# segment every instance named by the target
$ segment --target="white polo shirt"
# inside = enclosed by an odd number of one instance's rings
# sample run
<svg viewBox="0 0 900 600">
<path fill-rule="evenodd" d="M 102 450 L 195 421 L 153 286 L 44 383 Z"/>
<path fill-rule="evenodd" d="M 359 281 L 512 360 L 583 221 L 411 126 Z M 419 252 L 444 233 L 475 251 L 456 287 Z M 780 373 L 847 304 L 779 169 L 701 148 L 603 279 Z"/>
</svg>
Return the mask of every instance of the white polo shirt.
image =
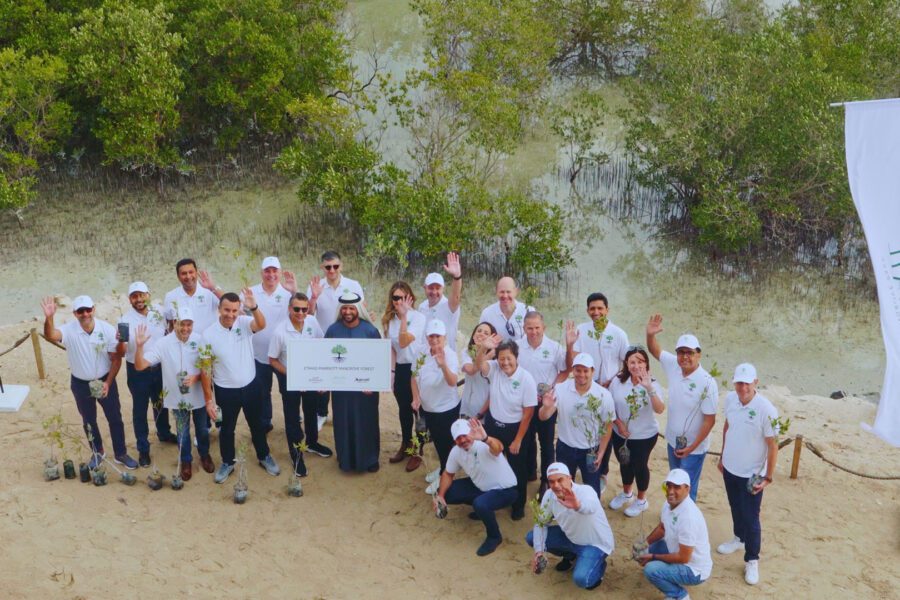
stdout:
<svg viewBox="0 0 900 600">
<path fill-rule="evenodd" d="M 278 359 L 283 365 L 287 366 L 287 351 L 288 341 L 295 339 L 319 339 L 324 337 L 324 334 L 315 318 L 308 316 L 304 319 L 302 330 L 298 331 L 294 326 L 292 322 L 288 319 L 279 325 L 272 335 L 267 353 L 268 357 Z"/>
<path fill-rule="evenodd" d="M 488 444 L 479 440 L 475 440 L 467 451 L 456 445 L 450 451 L 445 468 L 447 472 L 455 475 L 461 468 L 470 477 L 473 484 L 483 492 L 512 488 L 517 484 L 516 477 L 506 458 L 502 452 L 496 456 L 491 453 Z"/>
<path fill-rule="evenodd" d="M 490 383 L 490 412 L 494 419 L 502 423 L 519 423 L 522 419 L 524 408 L 537 406 L 537 389 L 533 377 L 519 365 L 512 376 L 507 376 L 500 368 L 496 360 L 488 361 L 490 370 L 488 376 Z"/>
<path fill-rule="evenodd" d="M 204 408 L 205 403 L 201 384 L 199 380 L 190 387 L 188 394 L 182 395 L 179 386 L 179 373 L 184 372 L 189 376 L 199 374 L 197 364 L 202 336 L 193 331 L 186 342 L 181 342 L 175 333 L 165 336 L 147 351 L 145 346 L 144 359 L 152 365 L 161 364 L 163 389 L 167 392 L 164 399 L 164 407 L 170 409 L 177 409 L 180 402 L 184 401 L 190 403 L 192 409 Z"/>
<path fill-rule="evenodd" d="M 256 374 L 252 343 L 253 333 L 250 326 L 254 320 L 251 316 L 239 315 L 231 329 L 225 329 L 218 320 L 203 332 L 202 343 L 211 345 L 213 354 L 216 358 L 213 367 L 212 376 L 214 384 L 222 388 L 237 389 L 247 386 L 254 380 Z"/>
<path fill-rule="evenodd" d="M 152 305 L 148 310 L 147 314 L 143 315 L 135 310 L 133 307 L 128 310 L 122 318 L 121 321 L 129 324 L 129 340 L 126 344 L 125 360 L 133 365 L 135 358 L 136 342 L 135 344 L 136 331 L 137 325 L 145 325 L 150 338 L 144 347 L 145 353 L 166 335 L 167 326 L 162 307 L 158 305 Z"/>
<path fill-rule="evenodd" d="M 396 316 L 390 320 L 388 327 L 387 336 L 390 338 L 391 346 L 396 355 L 396 364 L 411 364 L 415 362 L 419 354 L 417 351 L 420 344 L 425 344 L 426 317 L 417 311 L 409 311 L 407 314 L 407 332 L 414 336 L 415 340 L 406 347 L 401 349 L 399 342 L 400 326 L 400 319 Z"/>
<path fill-rule="evenodd" d="M 109 353 L 115 353 L 117 344 L 115 327 L 106 322 L 95 318 L 93 331 L 89 334 L 83 330 L 77 319 L 65 323 L 58 328 L 62 335 L 62 342 L 66 347 L 67 358 L 72 375 L 79 379 L 88 381 L 96 379 L 109 373 L 111 366 L 111 361 Z"/>
<path fill-rule="evenodd" d="M 641 440 L 651 438 L 659 432 L 659 427 L 648 391 L 640 384 L 634 384 L 630 377 L 623 384 L 618 377 L 614 377 L 609 387 L 615 406 L 616 417 L 625 422 L 630 435 L 629 439 Z M 636 416 L 629 421 L 631 414 L 626 398 L 634 392 L 639 408 Z M 652 380 L 652 388 L 662 401 L 662 388 L 656 380 Z M 618 428 L 614 427 L 616 433 L 620 434 Z"/>
<path fill-rule="evenodd" d="M 680 545 L 690 546 L 694 549 L 687 565 L 693 573 L 705 581 L 710 576 L 713 564 L 711 557 L 707 526 L 702 513 L 690 497 L 686 497 L 673 511 L 667 501 L 662 504 L 661 519 L 665 529 L 664 540 L 669 553 L 678 553 Z"/>
<path fill-rule="evenodd" d="M 450 311 L 449 300 L 443 295 L 438 303 L 433 307 L 429 306 L 427 299 L 420 303 L 417 310 L 426 317 L 426 322 L 435 319 L 442 321 L 445 325 L 446 329 L 446 335 L 449 346 L 455 351 L 458 326 L 461 314 L 461 305 L 457 307 L 456 313 Z"/>
<path fill-rule="evenodd" d="M 537 348 L 532 348 L 528 343 L 527 338 L 523 338 L 519 346 L 518 364 L 531 374 L 537 384 L 544 383 L 553 386 L 559 373 L 566 370 L 566 353 L 565 348 L 545 335 Z"/>
<path fill-rule="evenodd" d="M 578 393 L 574 379 L 569 379 L 555 386 L 555 394 L 558 414 L 557 423 L 557 438 L 571 448 L 588 450 L 593 448 L 584 430 L 587 426 L 591 431 L 598 432 L 600 426 L 586 408 L 588 397 L 592 395 L 600 400 L 600 414 L 603 421 L 609 421 L 615 418 L 615 410 L 613 398 L 607 389 L 592 381 L 589 389 L 584 395 Z"/>
<path fill-rule="evenodd" d="M 193 331 L 202 332 L 218 320 L 218 313 L 219 299 L 210 291 L 198 285 L 193 295 L 189 296 L 181 286 L 170 291 L 165 295 L 163 304 L 166 318 L 175 321 L 176 315 L 175 307 L 190 307 L 193 317 Z"/>
<path fill-rule="evenodd" d="M 323 283 L 323 294 L 316 299 L 316 310 L 315 317 L 323 331 L 327 331 L 328 327 L 334 323 L 337 319 L 339 304 L 339 297 L 346 293 L 357 293 L 364 301 L 365 297 L 361 285 L 356 281 L 342 275 L 336 288 L 332 288 L 326 279 Z M 312 294 L 311 286 L 308 286 L 306 295 L 311 298 Z"/>
<path fill-rule="evenodd" d="M 525 336 L 524 327 L 524 318 L 527 313 L 535 309 L 519 301 L 515 301 L 515 309 L 509 321 L 502 312 L 500 306 L 500 302 L 498 301 L 483 309 L 478 322 L 487 322 L 493 325 L 499 335 L 505 340 L 514 340 L 518 342 Z M 510 330 L 507 329 L 507 323 L 510 327 Z M 510 334 L 511 329 L 514 334 Z"/>
<path fill-rule="evenodd" d="M 576 511 L 561 504 L 553 491 L 548 489 L 543 496 L 541 503 L 543 509 L 552 513 L 553 517 L 557 522 L 565 535 L 570 541 L 576 544 L 593 546 L 598 548 L 608 556 L 612 554 L 615 545 L 614 537 L 596 491 L 588 485 L 577 484 L 573 482 L 572 491 L 579 501 L 581 507 Z"/>
<path fill-rule="evenodd" d="M 778 418 L 778 411 L 769 400 L 757 392 L 746 406 L 741 403 L 736 392 L 732 391 L 726 395 L 724 402 L 725 417 L 728 425 L 721 459 L 725 469 L 736 476 L 747 478 L 754 474 L 764 473 L 767 466 L 768 450 L 766 438 L 776 436 L 771 421 Z"/>
<path fill-rule="evenodd" d="M 602 384 L 610 380 L 621 371 L 629 343 L 627 334 L 620 328 L 609 321 L 601 334 L 595 333 L 593 322 L 578 324 L 577 329 L 579 334 L 574 347 L 576 353 L 583 352 L 588 353 L 593 358 L 595 366 L 594 379 Z"/>
<path fill-rule="evenodd" d="M 481 410 L 489 396 L 490 386 L 490 382 L 478 371 L 473 375 L 465 374 L 465 382 L 463 388 L 461 404 L 460 410 L 461 414 L 470 417 L 475 417 Z M 472 358 L 466 351 L 462 358 L 461 365 L 474 364 Z"/>
<path fill-rule="evenodd" d="M 264 291 L 261 283 L 250 288 L 266 321 L 266 326 L 252 337 L 255 362 L 268 365 L 268 357 L 269 343 L 275 332 L 284 320 L 288 319 L 288 313 L 291 295 L 282 285 L 278 284 L 274 291 L 270 294 Z M 241 299 L 243 303 L 243 293 Z"/>
<path fill-rule="evenodd" d="M 447 383 L 442 370 L 437 364 L 428 347 L 419 345 L 420 351 L 416 357 L 424 356 L 424 362 L 418 370 L 416 379 L 422 406 L 428 412 L 437 413 L 449 411 L 460 404 L 456 386 L 452 386 Z M 455 352 L 446 344 L 444 350 L 445 361 L 448 369 L 453 373 L 459 373 L 459 362 Z"/>
<path fill-rule="evenodd" d="M 695 440 L 701 427 L 704 415 L 716 415 L 718 403 L 718 388 L 715 380 L 700 365 L 689 377 L 684 377 L 678 364 L 676 355 L 663 350 L 660 357 L 660 362 L 667 376 L 669 400 L 668 407 L 669 414 L 665 434 L 668 445 L 675 449 L 677 435 L 686 435 L 688 446 Z M 710 443 L 709 435 L 691 454 L 700 454 L 708 451 Z M 706 396 L 701 403 L 704 390 L 707 390 Z"/>
</svg>

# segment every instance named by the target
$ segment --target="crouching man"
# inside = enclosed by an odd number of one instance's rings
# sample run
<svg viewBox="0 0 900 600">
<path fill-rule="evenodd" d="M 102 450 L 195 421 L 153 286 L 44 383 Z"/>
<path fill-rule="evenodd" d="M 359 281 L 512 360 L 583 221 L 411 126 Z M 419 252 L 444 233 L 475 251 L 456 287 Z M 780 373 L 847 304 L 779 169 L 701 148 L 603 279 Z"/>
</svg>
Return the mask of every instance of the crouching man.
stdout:
<svg viewBox="0 0 900 600">
<path fill-rule="evenodd" d="M 548 466 L 547 473 L 549 488 L 543 496 L 533 531 L 527 534 L 526 542 L 535 549 L 531 565 L 534 572 L 539 573 L 542 568 L 544 551 L 563 557 L 556 567 L 556 571 L 568 571 L 575 562 L 573 581 L 579 588 L 594 589 L 601 583 L 606 567 L 606 559 L 614 550 L 614 537 L 596 492 L 591 486 L 574 483 L 569 470 L 565 464 L 557 462 Z M 558 525 L 548 526 L 551 520 L 556 520 Z"/>
<path fill-rule="evenodd" d="M 465 420 L 459 419 L 452 424 L 451 431 L 455 444 L 449 454 L 434 503 L 435 511 L 442 504 L 470 504 L 474 510 L 469 516 L 472 520 L 482 520 L 486 531 L 486 538 L 476 552 L 478 556 L 484 556 L 493 552 L 501 544 L 502 538 L 494 511 L 511 505 L 517 499 L 516 476 L 503 453 L 503 444 L 497 439 L 487 435 L 481 423 L 476 419 Z M 470 477 L 454 480 L 455 475 L 462 468 Z"/>
</svg>

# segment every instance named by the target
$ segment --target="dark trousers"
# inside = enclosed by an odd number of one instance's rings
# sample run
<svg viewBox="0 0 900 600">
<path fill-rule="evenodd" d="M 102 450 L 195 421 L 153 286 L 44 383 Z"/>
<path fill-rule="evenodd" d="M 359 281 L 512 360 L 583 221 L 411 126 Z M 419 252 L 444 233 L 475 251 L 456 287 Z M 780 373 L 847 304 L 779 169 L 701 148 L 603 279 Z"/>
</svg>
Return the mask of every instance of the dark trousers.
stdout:
<svg viewBox="0 0 900 600">
<path fill-rule="evenodd" d="M 411 443 L 414 423 L 414 412 L 411 405 L 412 401 L 411 374 L 411 364 L 396 363 L 395 370 L 393 392 L 398 405 L 402 439 L 404 446 L 408 446 Z"/>
<path fill-rule="evenodd" d="M 444 497 L 448 505 L 459 504 L 467 504 L 472 506 L 475 513 L 483 523 L 486 531 L 486 538 L 501 539 L 501 535 L 496 518 L 495 511 L 510 505 L 515 501 L 517 493 L 515 488 L 500 489 L 483 492 L 468 478 L 453 480 Z"/>
<path fill-rule="evenodd" d="M 320 394 L 317 403 L 317 416 L 326 417 L 329 415 L 328 411 L 329 401 L 331 397 L 331 392 L 325 392 L 324 394 Z"/>
<path fill-rule="evenodd" d="M 583 484 L 590 486 L 600 495 L 600 482 L 601 470 L 592 471 L 591 462 L 587 455 L 591 452 L 587 449 L 580 449 L 571 447 L 560 440 L 557 444 L 556 450 L 557 460 L 567 466 L 573 478 L 576 476 L 576 469 L 581 471 L 581 475 Z"/>
<path fill-rule="evenodd" d="M 557 412 L 553 414 L 550 419 L 543 421 L 539 419 L 537 407 L 530 423 L 527 436 L 529 441 L 529 450 L 527 458 L 527 467 L 526 471 L 529 475 L 537 472 L 538 443 L 540 447 L 540 455 L 541 481 L 547 481 L 547 467 L 555 461 L 555 427 L 557 419 Z"/>
<path fill-rule="evenodd" d="M 256 372 L 255 381 L 258 390 L 259 398 L 259 410 L 261 422 L 264 429 L 272 425 L 272 418 L 273 414 L 272 403 L 272 383 L 274 370 L 269 363 L 264 364 L 254 360 Z"/>
<path fill-rule="evenodd" d="M 286 386 L 286 376 L 276 372 L 275 373 L 282 398 L 283 409 L 285 422 L 285 431 L 290 455 L 293 463 L 296 463 L 296 447 L 305 437 L 307 445 L 318 443 L 318 435 L 317 418 L 319 402 L 323 394 L 307 391 L 287 391 Z M 301 420 L 304 426 L 301 430 Z M 302 420 L 300 414 L 302 406 Z"/>
<path fill-rule="evenodd" d="M 627 465 L 622 465 L 620 460 L 620 472 L 623 485 L 631 485 L 636 479 L 638 491 L 645 492 L 649 487 L 650 476 L 649 459 L 658 438 L 658 433 L 650 438 L 642 439 L 627 439 L 627 445 L 630 455 L 630 459 Z M 611 441 L 617 457 L 620 449 L 625 445 L 626 440 L 613 431 Z"/>
<path fill-rule="evenodd" d="M 120 456 L 127 453 L 117 382 L 114 379 L 105 398 L 95 399 L 90 394 L 89 382 L 71 376 L 70 388 L 74 396 L 78 410 L 81 415 L 85 432 L 94 451 L 101 454 L 105 452 L 102 437 L 97 422 L 97 404 L 99 403 L 103 410 L 109 425 L 115 456 Z M 105 374 L 97 379 L 104 380 L 109 374 Z M 89 440 L 92 436 L 93 442 Z"/>
<path fill-rule="evenodd" d="M 739 477 L 724 469 L 723 475 L 727 496 L 731 511 L 734 535 L 740 539 L 745 545 L 744 561 L 758 560 L 761 546 L 761 533 L 760 512 L 763 493 L 751 494 L 746 489 L 748 478 Z"/>
<path fill-rule="evenodd" d="M 460 405 L 458 403 L 454 408 L 443 412 L 428 412 L 421 408 L 421 413 L 425 418 L 427 427 L 440 461 L 440 471 L 443 473 L 449 453 L 455 444 L 450 430 L 453 423 L 459 416 Z"/>
<path fill-rule="evenodd" d="M 169 411 L 164 408 L 157 409 L 154 404 L 161 405 L 162 377 L 159 365 L 142 371 L 137 370 L 132 363 L 126 362 L 126 368 L 127 384 L 133 400 L 133 412 L 132 419 L 138 452 L 149 452 L 150 448 L 147 415 L 148 407 L 151 407 L 158 439 L 162 440 L 171 437 L 172 433 L 169 420 Z"/>
<path fill-rule="evenodd" d="M 222 424 L 220 429 L 219 438 L 220 451 L 223 463 L 234 464 L 235 460 L 235 448 L 234 437 L 238 416 L 243 411 L 251 432 L 251 438 L 258 459 L 261 460 L 270 454 L 266 439 L 265 431 L 260 418 L 260 405 L 255 380 L 243 388 L 224 388 L 214 385 L 216 403 L 222 410 Z"/>
<path fill-rule="evenodd" d="M 501 441 L 504 446 L 504 452 L 509 464 L 516 476 L 517 482 L 517 497 L 513 505 L 513 510 L 524 510 L 527 494 L 527 475 L 526 466 L 529 444 L 528 435 L 523 438 L 519 453 L 515 455 L 509 451 L 509 447 L 518 433 L 519 423 L 502 423 L 495 420 L 489 411 L 486 416 L 484 426 L 487 434 Z"/>
</svg>

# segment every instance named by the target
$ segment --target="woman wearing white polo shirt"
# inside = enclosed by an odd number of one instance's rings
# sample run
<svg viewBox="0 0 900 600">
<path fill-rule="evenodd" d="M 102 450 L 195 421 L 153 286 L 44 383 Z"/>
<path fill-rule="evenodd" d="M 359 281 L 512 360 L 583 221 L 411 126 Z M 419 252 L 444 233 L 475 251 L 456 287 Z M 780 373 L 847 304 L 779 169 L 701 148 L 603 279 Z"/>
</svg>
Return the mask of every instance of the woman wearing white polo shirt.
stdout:
<svg viewBox="0 0 900 600">
<path fill-rule="evenodd" d="M 481 322 L 474 329 L 467 346 L 467 352 L 462 356 L 461 369 L 466 376 L 463 388 L 460 412 L 461 418 L 470 418 L 475 417 L 481 420 L 487 412 L 490 384 L 473 362 L 478 347 L 484 339 L 497 333 L 493 325 L 487 322 Z M 494 350 L 487 352 L 486 359 L 494 358 Z"/>
<path fill-rule="evenodd" d="M 527 431 L 537 404 L 537 387 L 532 376 L 518 365 L 518 345 L 512 340 L 503 341 L 497 333 L 483 341 L 476 354 L 475 363 L 481 374 L 490 381 L 489 411 L 485 417 L 485 428 L 488 433 L 502 442 L 509 463 L 516 475 L 518 496 L 512 507 L 512 519 L 518 520 L 524 517 L 524 508 L 527 492 L 527 479 L 526 468 L 527 448 L 522 447 L 527 444 Z M 495 351 L 496 360 L 487 360 L 487 353 L 490 349 Z"/>
<path fill-rule="evenodd" d="M 418 411 L 420 407 L 440 461 L 440 468 L 438 475 L 444 471 L 447 459 L 454 443 L 450 430 L 451 426 L 459 417 L 460 400 L 456 390 L 458 363 L 457 355 L 448 345 L 446 335 L 446 326 L 442 321 L 435 319 L 429 322 L 426 329 L 427 345 L 419 345 L 420 351 L 416 362 L 417 368 L 412 383 L 413 400 L 412 409 Z M 438 477 L 434 476 L 426 492 L 430 494 L 438 490 Z"/>
<path fill-rule="evenodd" d="M 408 457 L 406 471 L 411 472 L 418 468 L 423 461 L 419 455 L 407 456 L 408 449 L 412 447 L 412 439 L 414 422 L 413 397 L 411 384 L 413 363 L 417 360 L 416 349 L 418 344 L 423 343 L 426 320 L 425 316 L 413 308 L 416 298 L 409 284 L 403 281 L 397 281 L 391 287 L 388 294 L 387 305 L 382 318 L 382 325 L 385 338 L 389 338 L 391 343 L 391 360 L 393 376 L 393 392 L 398 405 L 402 442 L 400 449 L 389 459 L 389 463 L 399 463 Z"/>
<path fill-rule="evenodd" d="M 608 504 L 611 509 L 618 510 L 627 504 L 631 503 L 625 510 L 626 516 L 635 517 L 648 508 L 646 497 L 650 479 L 649 458 L 658 438 L 659 425 L 654 416 L 665 411 L 660 385 L 649 374 L 649 358 L 645 350 L 638 346 L 630 346 L 626 352 L 623 369 L 612 381 L 609 388 L 614 400 L 616 413 L 613 432 L 612 444 L 619 461 L 623 490 Z M 637 479 L 637 499 L 633 502 L 634 496 L 632 488 Z M 622 457 L 622 448 L 627 448 L 628 459 Z"/>
</svg>

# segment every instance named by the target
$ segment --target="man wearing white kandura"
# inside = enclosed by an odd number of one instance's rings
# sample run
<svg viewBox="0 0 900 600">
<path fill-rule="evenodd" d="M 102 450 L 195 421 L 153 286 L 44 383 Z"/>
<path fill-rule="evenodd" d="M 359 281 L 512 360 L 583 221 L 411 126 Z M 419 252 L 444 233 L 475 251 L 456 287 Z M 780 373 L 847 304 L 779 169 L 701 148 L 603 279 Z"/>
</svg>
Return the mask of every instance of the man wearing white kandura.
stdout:
<svg viewBox="0 0 900 600">
<path fill-rule="evenodd" d="M 744 549 L 745 582 L 753 586 L 759 582 L 758 562 L 761 543 L 760 513 L 763 491 L 772 483 L 778 452 L 777 440 L 778 412 L 769 400 L 757 392 L 758 380 L 756 370 L 752 364 L 744 363 L 736 368 L 733 380 L 734 388 L 725 398 L 725 415 L 726 421 L 723 431 L 723 451 L 718 467 L 723 476 L 732 517 L 734 538 L 718 546 L 717 551 L 722 554 L 729 554 Z"/>
<path fill-rule="evenodd" d="M 606 569 L 606 559 L 614 551 L 614 537 L 596 492 L 591 486 L 574 483 L 567 467 L 559 462 L 550 464 L 547 471 L 550 488 L 542 497 L 538 519 L 533 530 L 526 535 L 526 542 L 535 550 L 531 564 L 532 570 L 538 574 L 542 568 L 544 550 L 563 558 L 556 566 L 557 571 L 567 571 L 575 563 L 573 581 L 580 588 L 591 590 L 600 585 Z M 548 526 L 551 520 L 557 520 L 558 526 Z"/>
</svg>

